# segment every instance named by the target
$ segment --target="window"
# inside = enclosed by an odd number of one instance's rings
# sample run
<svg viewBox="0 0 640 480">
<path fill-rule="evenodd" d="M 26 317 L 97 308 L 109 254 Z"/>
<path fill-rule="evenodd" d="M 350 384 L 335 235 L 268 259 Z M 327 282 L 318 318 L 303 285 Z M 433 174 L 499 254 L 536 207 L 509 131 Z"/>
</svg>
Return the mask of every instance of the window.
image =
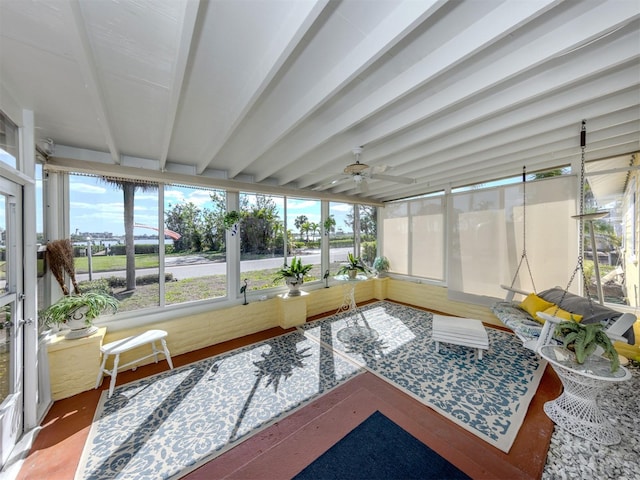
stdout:
<svg viewBox="0 0 640 480">
<path fill-rule="evenodd" d="M 82 290 L 93 288 L 107 289 L 120 300 L 120 312 L 128 312 L 213 299 L 236 299 L 246 279 L 249 293 L 285 286 L 282 282 L 274 280 L 276 272 L 295 255 L 313 266 L 306 281 L 321 280 L 323 233 L 326 223 L 322 219 L 323 207 L 330 211 L 331 272 L 336 271 L 360 238 L 373 261 L 376 249 L 376 208 L 339 203 L 330 204 L 315 200 L 260 194 L 251 192 L 231 193 L 211 188 L 176 184 L 160 185 L 154 183 L 76 173 L 68 176 L 69 216 L 68 223 L 75 256 L 76 276 Z M 240 219 L 236 236 L 229 237 L 223 221 L 230 202 L 239 206 Z M 228 257 L 231 252 L 239 258 L 238 273 L 228 274 Z M 228 238 L 234 238 L 234 244 L 227 244 Z"/>
<path fill-rule="evenodd" d="M 69 178 L 69 219 L 71 232 L 70 236 L 74 249 L 76 276 L 81 289 L 104 288 L 112 292 L 120 301 L 120 311 L 136 310 L 160 305 L 159 250 L 161 246 L 160 239 L 164 242 L 164 238 L 158 234 L 158 185 L 153 183 L 133 182 L 121 179 L 71 174 Z"/>
<path fill-rule="evenodd" d="M 164 268 L 166 282 L 164 290 L 165 304 L 169 305 L 207 299 L 225 297 L 227 293 L 226 256 L 226 238 L 223 218 L 226 211 L 226 192 L 196 187 L 169 185 L 164 190 L 165 243 Z"/>
<path fill-rule="evenodd" d="M 444 280 L 444 262 L 445 258 L 444 239 L 445 217 L 444 213 L 445 205 L 445 199 L 443 195 L 419 198 L 406 202 L 391 203 L 387 205 L 382 214 L 383 222 L 383 255 L 389 258 L 391 272 L 442 281 Z"/>
<path fill-rule="evenodd" d="M 18 148 L 18 129 L 16 125 L 7 118 L 4 114 L 0 114 L 0 161 L 8 165 L 13 168 L 17 168 Z"/>
<path fill-rule="evenodd" d="M 329 246 L 330 270 L 331 274 L 335 274 L 340 267 L 341 263 L 345 262 L 348 258 L 348 252 L 354 253 L 355 249 L 355 240 L 353 226 L 353 216 L 354 206 L 351 204 L 332 202 L 329 205 L 329 217 L 332 227 L 329 236 Z"/>
<path fill-rule="evenodd" d="M 240 239 L 240 255 L 241 263 L 240 268 L 242 279 L 248 279 L 248 290 L 260 290 L 274 286 L 274 278 L 276 271 L 284 264 L 284 245 L 286 237 L 283 215 L 284 201 L 283 197 L 249 193 L 240 193 L 240 200 L 241 219 L 238 232 Z"/>
<path fill-rule="evenodd" d="M 43 187 L 43 169 L 41 164 L 36 163 L 35 168 L 35 178 L 36 210 L 36 242 L 38 246 L 37 255 L 37 292 L 38 296 L 37 303 L 38 312 L 47 306 L 45 302 L 46 295 L 45 276 L 45 253 L 44 244 L 46 243 L 44 235 L 45 228 L 44 225 L 44 210 Z"/>
<path fill-rule="evenodd" d="M 360 245 L 360 256 L 365 264 L 371 267 L 377 255 L 377 208 L 372 206 L 362 205 L 356 205 L 353 211 L 357 213 L 357 222 L 358 228 L 353 228 L 358 234 Z"/>
<path fill-rule="evenodd" d="M 526 183 L 526 225 L 524 224 L 523 191 L 522 184 L 468 192 L 451 195 L 448 210 L 449 227 L 448 284 L 449 299 L 485 303 L 505 296 L 500 284 L 511 284 L 524 248 L 523 228 L 526 228 L 526 250 L 535 284 L 543 289 L 567 282 L 577 260 L 577 242 L 567 242 L 567 239 L 577 239 L 577 222 L 570 216 L 575 215 L 576 181 L 575 176 L 562 176 Z M 514 286 L 527 291 L 534 290 L 525 265 L 520 271 Z"/>
<path fill-rule="evenodd" d="M 286 201 L 287 231 L 287 237 L 289 241 L 288 255 L 290 260 L 293 256 L 300 256 L 304 264 L 310 264 L 314 266 L 309 273 L 305 282 L 316 280 L 321 278 L 320 272 L 321 266 L 321 237 L 322 233 L 321 212 L 321 202 L 316 200 L 291 198 L 287 197 Z"/>
<path fill-rule="evenodd" d="M 440 281 L 444 281 L 444 261 L 446 252 L 444 247 L 445 229 L 445 200 L 444 196 L 420 199 L 409 203 L 411 232 L 410 236 L 411 254 L 410 271 L 411 275 Z"/>
</svg>

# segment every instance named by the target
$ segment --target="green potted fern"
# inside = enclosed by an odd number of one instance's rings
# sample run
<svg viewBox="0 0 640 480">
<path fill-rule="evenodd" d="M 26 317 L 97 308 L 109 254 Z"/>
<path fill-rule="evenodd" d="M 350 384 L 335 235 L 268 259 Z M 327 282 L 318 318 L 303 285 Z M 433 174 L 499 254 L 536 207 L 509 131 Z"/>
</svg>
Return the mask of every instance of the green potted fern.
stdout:
<svg viewBox="0 0 640 480">
<path fill-rule="evenodd" d="M 363 263 L 360 257 L 355 257 L 350 251 L 348 254 L 348 262 L 341 266 L 337 273 L 339 275 L 348 275 L 348 277 L 352 279 L 356 277 L 358 273 L 368 274 L 372 271 Z"/>
<path fill-rule="evenodd" d="M 289 288 L 288 296 L 298 296 L 301 294 L 299 288 L 304 283 L 304 278 L 313 267 L 311 264 L 303 264 L 301 259 L 297 257 L 293 257 L 290 266 L 283 266 L 283 268 L 278 271 L 274 280 L 275 281 L 283 279 Z"/>
<path fill-rule="evenodd" d="M 563 337 L 563 341 L 564 347 L 574 352 L 577 363 L 583 364 L 589 356 L 595 352 L 599 346 L 605 351 L 601 354 L 611 360 L 611 371 L 614 372 L 618 370 L 619 366 L 619 359 L 618 354 L 609 338 L 600 324 L 583 324 L 572 321 L 565 321 L 558 324 L 555 330 L 557 335 Z"/>
<path fill-rule="evenodd" d="M 68 295 L 61 298 L 53 304 L 40 313 L 41 317 L 48 326 L 67 327 L 71 330 L 66 336 L 66 338 L 80 338 L 91 335 L 97 331 L 97 327 L 93 325 L 93 320 L 106 311 L 110 310 L 114 313 L 117 311 L 119 304 L 118 300 L 109 294 L 99 291 L 90 291 L 88 292 Z"/>
</svg>

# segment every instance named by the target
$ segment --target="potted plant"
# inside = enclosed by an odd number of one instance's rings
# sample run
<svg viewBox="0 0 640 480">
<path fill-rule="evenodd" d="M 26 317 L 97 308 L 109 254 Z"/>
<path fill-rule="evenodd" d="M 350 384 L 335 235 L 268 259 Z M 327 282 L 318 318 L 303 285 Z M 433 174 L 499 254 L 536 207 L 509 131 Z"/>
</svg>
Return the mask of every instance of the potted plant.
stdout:
<svg viewBox="0 0 640 480">
<path fill-rule="evenodd" d="M 556 334 L 563 337 L 563 343 L 566 348 L 574 352 L 577 363 L 583 364 L 589 356 L 595 352 L 599 346 L 605 351 L 601 354 L 611 360 L 611 371 L 614 372 L 618 370 L 619 366 L 619 359 L 618 354 L 613 346 L 611 341 L 604 331 L 602 325 L 598 323 L 584 325 L 580 323 L 572 321 L 562 321 L 555 327 Z"/>
<path fill-rule="evenodd" d="M 373 264 L 373 268 L 376 272 L 377 277 L 384 277 L 389 269 L 390 265 L 388 258 L 384 256 L 379 256 L 375 258 Z"/>
<path fill-rule="evenodd" d="M 40 313 L 45 323 L 50 326 L 66 326 L 71 329 L 65 338 L 80 338 L 91 335 L 97 331 L 97 327 L 93 325 L 93 320 L 105 311 L 111 309 L 114 314 L 117 311 L 119 303 L 117 299 L 106 293 L 99 291 L 91 291 L 83 293 L 69 295 L 63 297 Z"/>
<path fill-rule="evenodd" d="M 355 257 L 350 251 L 348 254 L 348 263 L 342 265 L 338 271 L 338 275 L 342 275 L 346 274 L 352 279 L 356 277 L 359 272 L 365 274 L 370 273 L 370 269 L 363 263 L 360 257 Z"/>
<path fill-rule="evenodd" d="M 223 222 L 225 229 L 230 230 L 232 235 L 235 235 L 237 232 L 238 225 L 241 219 L 241 213 L 235 210 L 233 210 L 228 212 L 224 215 Z"/>
<path fill-rule="evenodd" d="M 289 289 L 288 296 L 298 296 L 301 294 L 299 288 L 303 284 L 305 275 L 314 267 L 310 264 L 304 265 L 299 257 L 293 257 L 290 266 L 285 266 L 277 272 L 274 281 L 284 279 Z"/>
</svg>

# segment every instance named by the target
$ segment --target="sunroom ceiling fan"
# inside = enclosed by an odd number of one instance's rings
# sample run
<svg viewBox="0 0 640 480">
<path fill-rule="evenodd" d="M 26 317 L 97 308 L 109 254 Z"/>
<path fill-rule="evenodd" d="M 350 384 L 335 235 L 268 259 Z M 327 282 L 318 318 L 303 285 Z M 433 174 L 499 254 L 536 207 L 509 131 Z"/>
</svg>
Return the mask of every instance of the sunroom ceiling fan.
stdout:
<svg viewBox="0 0 640 480">
<path fill-rule="evenodd" d="M 356 162 L 350 164 L 345 167 L 340 177 L 321 187 L 330 187 L 351 179 L 356 185 L 359 190 L 364 190 L 367 186 L 367 180 L 369 179 L 408 184 L 415 183 L 415 179 L 407 177 L 388 175 L 380 173 L 386 171 L 388 167 L 384 166 L 377 166 L 371 167 L 368 165 L 360 162 L 360 156 L 362 155 L 363 147 L 355 147 L 352 151 Z"/>
</svg>

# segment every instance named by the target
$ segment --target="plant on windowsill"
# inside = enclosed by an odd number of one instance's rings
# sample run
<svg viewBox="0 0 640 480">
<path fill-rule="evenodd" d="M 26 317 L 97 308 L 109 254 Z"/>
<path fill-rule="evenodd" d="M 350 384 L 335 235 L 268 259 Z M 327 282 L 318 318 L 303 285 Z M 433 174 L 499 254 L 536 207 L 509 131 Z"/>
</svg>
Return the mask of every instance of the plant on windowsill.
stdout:
<svg viewBox="0 0 640 480">
<path fill-rule="evenodd" d="M 366 275 L 372 272 L 362 261 L 360 257 L 355 257 L 350 251 L 348 254 L 348 263 L 342 265 L 336 274 L 341 275 L 348 275 L 349 278 L 354 279 L 359 272 Z"/>
<path fill-rule="evenodd" d="M 290 266 L 283 266 L 283 268 L 278 271 L 274 280 L 275 281 L 283 279 L 289 288 L 288 296 L 300 296 L 300 286 L 304 283 L 304 278 L 313 267 L 311 264 L 304 265 L 299 257 L 293 257 Z"/>
<path fill-rule="evenodd" d="M 66 336 L 66 338 L 80 338 L 91 335 L 97 331 L 97 327 L 93 324 L 93 320 L 105 311 L 110 310 L 114 313 L 117 311 L 119 304 L 118 300 L 112 296 L 104 292 L 98 291 L 91 291 L 87 292 L 68 295 L 63 297 L 40 313 L 41 317 L 48 326 L 55 326 L 59 327 L 64 326 L 70 328 L 70 332 Z"/>
<path fill-rule="evenodd" d="M 604 350 L 603 355 L 611 360 L 611 371 L 614 372 L 618 370 L 619 366 L 619 359 L 618 354 L 613 346 L 611 341 L 604 331 L 603 326 L 599 324 L 583 324 L 573 321 L 563 321 L 558 324 L 555 330 L 556 334 L 562 336 L 564 347 L 574 352 L 577 363 L 581 364 L 600 347 Z"/>
<path fill-rule="evenodd" d="M 372 266 L 378 278 L 381 278 L 385 276 L 390 267 L 389 259 L 385 256 L 379 256 L 375 258 Z"/>
</svg>

